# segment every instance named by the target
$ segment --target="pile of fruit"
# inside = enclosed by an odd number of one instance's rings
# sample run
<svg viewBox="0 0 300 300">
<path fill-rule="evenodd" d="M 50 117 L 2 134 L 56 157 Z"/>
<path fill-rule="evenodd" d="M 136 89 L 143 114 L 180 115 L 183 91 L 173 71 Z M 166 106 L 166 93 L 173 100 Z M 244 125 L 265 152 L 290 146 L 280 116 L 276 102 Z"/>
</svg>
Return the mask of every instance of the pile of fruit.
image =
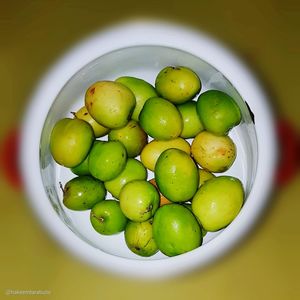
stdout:
<svg viewBox="0 0 300 300">
<path fill-rule="evenodd" d="M 63 204 L 70 210 L 90 210 L 90 225 L 101 235 L 124 234 L 126 244 L 131 251 L 141 256 L 150 256 L 159 251 L 168 256 L 175 256 L 192 250 L 200 246 L 207 231 L 217 231 L 229 225 L 238 214 L 244 202 L 244 190 L 240 180 L 231 176 L 217 176 L 213 173 L 225 172 L 231 167 L 236 157 L 236 145 L 227 133 L 241 122 L 241 111 L 233 98 L 221 91 L 211 90 L 200 93 L 202 83 L 198 75 L 189 68 L 168 66 L 160 71 L 155 80 L 155 87 L 141 79 L 127 76 L 121 77 L 113 81 L 98 81 L 91 85 L 85 93 L 85 104 L 78 111 L 73 113 L 74 117 L 61 119 L 55 125 L 50 136 L 50 150 L 55 162 L 70 169 L 77 176 L 64 184 L 60 183 L 63 194 Z M 148 174 L 154 174 L 154 178 L 148 179 Z"/>
</svg>

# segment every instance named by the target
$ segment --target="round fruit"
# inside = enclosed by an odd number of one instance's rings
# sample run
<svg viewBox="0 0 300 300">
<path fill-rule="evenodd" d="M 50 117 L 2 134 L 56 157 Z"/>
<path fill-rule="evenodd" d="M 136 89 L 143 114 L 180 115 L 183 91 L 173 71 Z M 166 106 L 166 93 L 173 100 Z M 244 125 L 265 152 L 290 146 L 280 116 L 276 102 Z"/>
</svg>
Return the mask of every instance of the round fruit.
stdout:
<svg viewBox="0 0 300 300">
<path fill-rule="evenodd" d="M 182 117 L 183 121 L 183 129 L 180 136 L 183 138 L 191 138 L 195 137 L 198 133 L 204 130 L 203 124 L 202 123 L 197 113 L 196 106 L 196 102 L 194 101 L 190 101 L 188 102 L 177 106 L 177 107 Z"/>
<path fill-rule="evenodd" d="M 158 248 L 153 237 L 153 233 L 152 226 L 153 219 L 142 222 L 135 222 L 129 221 L 125 229 L 125 241 L 129 249 L 136 254 L 144 257 L 148 257 L 154 255 L 158 250 Z"/>
<path fill-rule="evenodd" d="M 89 168 L 90 172 L 94 177 L 99 179 L 105 181 L 111 180 L 115 178 L 122 172 L 126 165 L 127 155 L 125 147 L 120 142 L 116 141 L 110 141 L 106 142 L 102 141 L 98 141 L 97 143 L 94 143 L 89 155 Z"/>
<path fill-rule="evenodd" d="M 110 199 L 101 202 L 95 205 L 92 209 L 90 215 L 90 220 L 93 227 L 98 233 L 105 235 L 110 235 L 118 233 L 124 231 L 128 220 L 127 219 L 122 212 L 118 201 Z"/>
<path fill-rule="evenodd" d="M 109 181 L 106 181 L 104 184 L 106 188 L 114 197 L 119 198 L 120 192 L 124 185 L 129 182 L 135 180 L 146 180 L 147 178 L 147 172 L 145 168 L 141 162 L 132 158 L 129 158 L 126 163 L 126 165 L 123 171 L 115 178 Z"/>
<path fill-rule="evenodd" d="M 89 154 L 80 164 L 72 168 L 71 167 L 71 171 L 75 174 L 79 176 L 86 175 L 90 175 L 89 166 L 88 167 Z"/>
<path fill-rule="evenodd" d="M 139 121 L 140 119 L 140 124 L 147 134 L 156 139 L 161 140 L 167 140 L 178 137 L 181 133 L 183 126 L 183 122 L 180 114 L 178 110 L 175 105 L 168 101 L 162 98 L 154 97 L 147 100 L 140 114 Z"/>
<path fill-rule="evenodd" d="M 106 135 L 109 131 L 109 129 L 96 122 L 92 117 L 87 110 L 87 109 L 84 105 L 82 108 L 77 111 L 74 115 L 77 118 L 85 121 L 89 123 L 93 129 L 95 137 L 101 137 Z"/>
<path fill-rule="evenodd" d="M 199 189 L 193 198 L 192 203 L 192 210 L 194 214 L 199 220 L 205 230 L 210 231 L 217 231 L 225 227 L 231 223 L 238 214 L 244 202 L 244 192 L 242 184 L 237 178 L 226 176 L 219 176 L 208 181 L 202 186 Z"/>
<path fill-rule="evenodd" d="M 198 169 L 192 158 L 182 150 L 172 148 L 164 151 L 160 156 L 155 166 L 155 179 L 159 189 L 164 196 L 171 201 L 176 202 L 184 202 L 190 200 L 196 192 L 198 187 L 199 181 L 199 176 Z"/>
<path fill-rule="evenodd" d="M 53 157 L 55 161 L 59 164 L 69 168 L 74 167 L 81 163 L 86 157 L 91 147 L 94 140 L 94 135 L 92 127 L 86 122 L 82 120 L 76 119 L 64 118 L 57 122 L 52 130 L 50 138 L 50 150 Z"/>
<path fill-rule="evenodd" d="M 108 139 L 112 141 L 112 140 L 116 140 L 121 142 L 125 147 L 127 152 L 127 156 L 130 157 L 135 157 L 140 154 L 143 148 L 147 143 L 148 137 L 147 135 L 137 122 L 133 120 L 130 120 L 124 127 L 117 129 L 112 129 L 108 135 Z"/>
<path fill-rule="evenodd" d="M 204 183 L 210 179 L 215 178 L 215 175 L 208 171 L 203 169 L 199 169 L 199 187 L 203 185 Z"/>
<path fill-rule="evenodd" d="M 120 206 L 123 212 L 126 216 L 129 219 L 136 222 L 140 222 L 145 221 L 151 218 L 154 214 L 159 206 L 160 201 L 158 192 L 154 186 L 150 183 L 146 181 L 142 180 L 136 180 L 128 183 L 122 188 L 120 195 Z"/>
<path fill-rule="evenodd" d="M 211 172 L 223 172 L 229 169 L 235 160 L 236 156 L 236 148 L 234 143 L 229 136 L 219 136 L 211 133 L 207 131 L 203 131 L 196 136 L 192 143 L 191 147 L 191 151 L 192 155 L 198 164 L 203 168 Z"/>
<path fill-rule="evenodd" d="M 193 213 L 187 208 L 182 205 L 176 204 L 168 204 L 170 205 L 165 205 L 159 208 L 154 217 L 153 226 L 153 235 L 159 250 L 168 256 L 175 256 L 192 250 L 200 246 L 202 242 L 201 228 Z"/>
<path fill-rule="evenodd" d="M 150 179 L 152 180 L 149 180 L 150 183 L 156 187 L 159 193 L 160 199 L 160 206 L 164 206 L 162 205 L 173 203 L 165 197 L 159 190 L 157 186 L 156 182 L 154 178 Z"/>
<path fill-rule="evenodd" d="M 210 90 L 201 94 L 198 99 L 197 104 L 197 111 L 202 122 L 206 130 L 218 135 L 226 135 L 230 129 L 239 124 L 241 120 L 241 112 L 239 107 L 233 99 L 233 98 L 221 91 L 214 90 Z"/>
<path fill-rule="evenodd" d="M 187 141 L 183 139 L 178 137 L 170 140 L 153 140 L 144 147 L 142 151 L 140 156 L 141 160 L 145 167 L 152 171 L 154 171 L 155 165 L 161 153 L 167 149 L 174 148 L 182 150 L 188 154 L 189 156 L 190 154 L 190 145 Z"/>
<path fill-rule="evenodd" d="M 90 176 L 80 176 L 74 178 L 67 182 L 63 189 L 63 204 L 68 208 L 72 210 L 86 210 L 90 209 L 97 203 L 105 199 L 106 191 L 102 182 Z"/>
<path fill-rule="evenodd" d="M 156 78 L 155 85 L 157 92 L 164 98 L 176 104 L 180 104 L 192 99 L 201 89 L 201 82 L 197 74 L 190 69 L 186 67 L 178 67 L 168 66 L 160 71 Z"/>
<path fill-rule="evenodd" d="M 85 97 L 85 105 L 92 118 L 102 125 L 108 128 L 119 128 L 125 126 L 129 120 L 136 103 L 134 94 L 127 87 L 120 83 L 111 81 L 99 81 L 90 86 L 86 92 Z"/>
<path fill-rule="evenodd" d="M 136 99 L 136 105 L 132 114 L 132 119 L 136 121 L 139 121 L 139 114 L 143 107 L 145 102 L 150 98 L 153 97 L 158 96 L 153 86 L 147 82 L 141 79 L 133 77 L 128 76 L 124 76 L 117 79 L 116 82 L 119 82 L 123 84 L 129 88 L 134 94 Z"/>
</svg>

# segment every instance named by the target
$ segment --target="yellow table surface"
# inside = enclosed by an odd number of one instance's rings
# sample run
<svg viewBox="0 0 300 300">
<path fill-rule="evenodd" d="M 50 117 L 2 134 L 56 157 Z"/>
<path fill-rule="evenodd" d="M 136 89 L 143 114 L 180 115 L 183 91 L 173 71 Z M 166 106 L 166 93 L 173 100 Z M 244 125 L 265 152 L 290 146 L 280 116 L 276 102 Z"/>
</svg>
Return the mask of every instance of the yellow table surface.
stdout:
<svg viewBox="0 0 300 300">
<path fill-rule="evenodd" d="M 229 46 L 248 63 L 262 81 L 270 95 L 276 115 L 286 119 L 299 131 L 300 127 L 299 70 L 300 8 L 299 1 L 288 0 L 284 1 L 232 1 L 138 1 L 134 0 L 120 1 L 31 1 L 0 1 L 0 73 L 1 95 L 0 140 L 4 137 L 9 129 L 19 125 L 30 94 L 39 78 L 55 60 L 74 44 L 91 33 L 115 22 L 138 17 L 159 18 L 193 26 L 211 34 Z M 267 211 L 247 239 L 226 256 L 203 270 L 171 280 L 158 282 L 137 281 L 116 277 L 92 268 L 74 258 L 57 244 L 40 225 L 33 214 L 23 193 L 13 188 L 5 179 L 3 173 L 0 174 L 1 203 L 0 220 L 1 245 L 0 250 L 0 299 L 12 297 L 43 299 L 228 299 L 300 299 L 300 228 L 299 224 L 300 200 L 300 172 L 284 187 L 274 188 Z M 7 295 L 6 293 L 22 291 L 48 291 L 48 295 Z"/>
</svg>

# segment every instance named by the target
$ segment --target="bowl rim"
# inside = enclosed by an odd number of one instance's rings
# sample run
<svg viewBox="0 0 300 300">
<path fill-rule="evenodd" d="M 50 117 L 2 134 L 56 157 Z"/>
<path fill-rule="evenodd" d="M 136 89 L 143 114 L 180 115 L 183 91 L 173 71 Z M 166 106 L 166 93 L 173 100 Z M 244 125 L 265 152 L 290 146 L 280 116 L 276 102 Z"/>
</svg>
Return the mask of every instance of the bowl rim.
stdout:
<svg viewBox="0 0 300 300">
<path fill-rule="evenodd" d="M 46 74 L 38 84 L 29 104 L 22 123 L 20 150 L 20 164 L 26 193 L 30 204 L 43 225 L 56 240 L 76 256 L 92 265 L 113 273 L 126 276 L 154 278 L 168 277 L 181 274 L 192 269 L 205 265 L 225 252 L 239 241 L 254 224 L 266 205 L 268 197 L 273 185 L 273 175 L 275 170 L 277 157 L 277 145 L 272 110 L 261 87 L 247 67 L 240 61 L 238 57 L 218 42 L 199 31 L 178 24 L 158 21 L 140 20 L 122 23 L 99 31 L 81 42 L 61 58 Z M 249 105 L 255 116 L 255 123 L 258 148 L 258 160 L 256 174 L 251 191 L 248 198 L 252 200 L 246 202 L 243 209 L 232 223 L 217 238 L 202 246 L 200 256 L 197 249 L 181 255 L 165 259 L 149 260 L 138 260 L 120 257 L 105 253 L 86 243 L 78 237 L 62 222 L 49 201 L 42 201 L 48 198 L 43 185 L 40 172 L 39 157 L 40 138 L 45 120 L 52 103 L 61 89 L 70 78 L 83 67 L 98 57 L 121 48 L 152 45 L 176 48 L 201 58 L 218 70 L 230 81 L 241 96 Z M 135 38 L 128 40 L 128 36 Z"/>
</svg>

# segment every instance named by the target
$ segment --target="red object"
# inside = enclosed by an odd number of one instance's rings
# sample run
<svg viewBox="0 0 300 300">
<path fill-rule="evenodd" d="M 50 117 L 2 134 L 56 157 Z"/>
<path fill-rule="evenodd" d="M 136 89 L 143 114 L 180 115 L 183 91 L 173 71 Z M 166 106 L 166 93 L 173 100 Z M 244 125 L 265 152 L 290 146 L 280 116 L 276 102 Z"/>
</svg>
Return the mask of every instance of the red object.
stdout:
<svg viewBox="0 0 300 300">
<path fill-rule="evenodd" d="M 279 164 L 277 169 L 276 178 L 276 183 L 280 186 L 284 185 L 289 181 L 295 176 L 297 171 L 299 171 L 300 163 L 300 137 L 296 131 L 287 120 L 280 119 L 277 123 L 277 131 L 279 142 Z"/>
<path fill-rule="evenodd" d="M 3 173 L 7 180 L 12 185 L 17 188 L 22 188 L 22 182 L 18 162 L 19 135 L 18 128 L 14 128 L 8 132 L 3 141 L 1 141 L 0 148 L 0 163 L 1 173 Z"/>
</svg>

